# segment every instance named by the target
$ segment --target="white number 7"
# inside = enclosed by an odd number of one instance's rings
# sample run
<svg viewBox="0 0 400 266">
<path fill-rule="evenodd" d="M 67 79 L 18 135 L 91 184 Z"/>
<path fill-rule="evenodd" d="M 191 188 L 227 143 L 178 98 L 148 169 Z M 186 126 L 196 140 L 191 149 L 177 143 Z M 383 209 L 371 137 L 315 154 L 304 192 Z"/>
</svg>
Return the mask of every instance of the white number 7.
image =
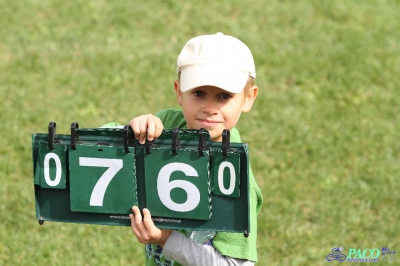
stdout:
<svg viewBox="0 0 400 266">
<path fill-rule="evenodd" d="M 103 201 L 106 190 L 109 184 L 114 177 L 117 173 L 123 166 L 123 159 L 107 159 L 97 158 L 83 157 L 79 157 L 79 166 L 102 167 L 108 167 L 108 168 L 101 177 L 100 177 L 93 190 L 90 199 L 90 206 L 103 206 Z"/>
</svg>

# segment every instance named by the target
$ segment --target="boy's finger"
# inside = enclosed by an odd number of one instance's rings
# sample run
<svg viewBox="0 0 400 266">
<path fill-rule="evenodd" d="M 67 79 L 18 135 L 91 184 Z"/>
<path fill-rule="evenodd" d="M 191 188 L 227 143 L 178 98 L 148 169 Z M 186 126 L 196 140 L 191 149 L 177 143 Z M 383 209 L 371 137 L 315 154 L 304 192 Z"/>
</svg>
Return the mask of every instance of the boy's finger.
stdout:
<svg viewBox="0 0 400 266">
<path fill-rule="evenodd" d="M 157 120 L 156 118 L 155 129 L 155 133 L 154 137 L 157 138 L 162 134 L 163 126 L 163 124 L 161 120 L 157 117 L 156 116 Z"/>
<path fill-rule="evenodd" d="M 163 127 L 163 125 L 161 121 L 158 117 L 152 115 L 148 117 L 147 124 L 147 138 L 150 142 L 151 141 L 157 138 L 161 135 Z"/>
<path fill-rule="evenodd" d="M 146 139 L 147 129 L 148 119 L 148 115 L 141 115 L 143 116 L 136 117 L 130 121 L 130 125 L 134 133 L 135 137 L 135 138 L 139 140 L 139 143 L 144 144 Z"/>
<path fill-rule="evenodd" d="M 149 119 L 148 123 L 147 132 L 147 138 L 150 142 L 151 141 L 153 140 L 155 136 L 155 132 L 156 126 L 154 122 L 154 121 Z"/>
<path fill-rule="evenodd" d="M 139 237 L 139 233 L 136 227 L 135 220 L 135 218 L 133 214 L 129 214 L 129 217 L 131 222 L 131 226 L 132 232 L 137 236 L 135 237 Z"/>
<path fill-rule="evenodd" d="M 141 230 L 141 227 L 143 227 L 142 221 L 142 217 L 139 208 L 133 205 L 132 210 L 134 214 L 130 214 L 129 216 L 131 223 L 131 227 L 133 232 L 138 239 L 142 238 L 143 232 L 143 230 Z"/>
<path fill-rule="evenodd" d="M 138 139 L 140 144 L 144 144 L 147 136 L 147 132 L 149 120 L 148 115 L 143 115 L 139 117 L 139 126 L 138 124 L 139 130 L 139 134 Z"/>
<path fill-rule="evenodd" d="M 155 227 L 154 223 L 151 217 L 150 211 L 146 208 L 144 208 L 143 211 L 143 222 L 145 227 L 147 231 L 152 231 L 156 228 Z"/>
<path fill-rule="evenodd" d="M 143 236 L 146 232 L 145 233 L 146 229 L 145 230 L 144 226 L 142 219 L 142 216 L 138 207 L 134 206 L 132 209 L 134 213 L 133 222 L 136 229 L 138 235 Z"/>
<path fill-rule="evenodd" d="M 137 117 L 133 119 L 129 122 L 130 126 L 132 129 L 134 133 L 136 139 L 138 139 L 140 134 L 139 117 L 138 119 Z"/>
</svg>

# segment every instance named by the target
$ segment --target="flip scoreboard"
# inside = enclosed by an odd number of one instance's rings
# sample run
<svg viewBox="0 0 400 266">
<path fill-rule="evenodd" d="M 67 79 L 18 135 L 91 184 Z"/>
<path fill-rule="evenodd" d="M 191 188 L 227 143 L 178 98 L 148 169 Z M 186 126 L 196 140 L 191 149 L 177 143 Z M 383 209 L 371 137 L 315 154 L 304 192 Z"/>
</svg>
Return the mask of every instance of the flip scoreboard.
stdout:
<svg viewBox="0 0 400 266">
<path fill-rule="evenodd" d="M 150 210 L 155 225 L 160 228 L 219 231 L 249 233 L 249 184 L 248 175 L 249 169 L 248 146 L 244 143 L 230 143 L 230 131 L 224 130 L 222 143 L 212 142 L 206 129 L 192 130 L 181 129 L 165 130 L 157 140 L 140 145 L 134 137 L 129 125 L 118 128 L 93 128 L 79 129 L 78 123 L 71 123 L 71 135 L 56 134 L 56 122 L 50 122 L 47 133 L 32 134 L 33 171 L 36 206 L 36 217 L 40 224 L 46 221 L 69 222 L 91 224 L 116 225 L 130 225 L 129 215 L 134 204 L 141 209 L 146 207 Z"/>
</svg>

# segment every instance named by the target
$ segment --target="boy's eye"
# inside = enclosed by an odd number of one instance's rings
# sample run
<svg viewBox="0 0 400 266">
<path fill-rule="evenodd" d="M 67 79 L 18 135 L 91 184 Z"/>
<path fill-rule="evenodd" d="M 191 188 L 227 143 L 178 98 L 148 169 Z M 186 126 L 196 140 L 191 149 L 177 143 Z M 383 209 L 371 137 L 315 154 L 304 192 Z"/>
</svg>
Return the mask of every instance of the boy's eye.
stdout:
<svg viewBox="0 0 400 266">
<path fill-rule="evenodd" d="M 204 96 L 204 92 L 202 91 L 194 91 L 193 93 L 194 95 L 199 97 Z"/>
<path fill-rule="evenodd" d="M 230 98 L 231 96 L 229 94 L 225 93 L 221 93 L 220 96 L 221 99 L 226 100 Z"/>
</svg>

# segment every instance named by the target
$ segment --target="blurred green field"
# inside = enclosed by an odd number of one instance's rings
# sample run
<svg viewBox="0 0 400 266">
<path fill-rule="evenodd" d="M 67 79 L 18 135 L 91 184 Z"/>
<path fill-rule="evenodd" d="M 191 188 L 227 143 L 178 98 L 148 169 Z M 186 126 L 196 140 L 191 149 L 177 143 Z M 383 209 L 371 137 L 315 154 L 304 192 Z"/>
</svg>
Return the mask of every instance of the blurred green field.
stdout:
<svg viewBox="0 0 400 266">
<path fill-rule="evenodd" d="M 71 121 L 78 121 L 81 127 L 95 127 L 110 121 L 126 123 L 135 115 L 154 112 L 170 107 L 178 107 L 173 90 L 176 59 L 185 42 L 196 35 L 220 32 L 238 37 L 250 47 L 255 57 L 260 94 L 252 111 L 243 115 L 238 126 L 243 141 L 249 143 L 252 167 L 264 197 L 264 206 L 259 217 L 258 245 L 259 265 L 326 265 L 325 257 L 336 247 L 363 249 L 388 247 L 400 251 L 400 140 L 400 1 L 373 0 L 369 1 L 328 0 L 270 1 L 188 1 L 180 3 L 173 1 L 99 1 L 21 0 L 0 2 L 0 116 L 2 125 L 0 143 L 0 265 L 140 265 L 143 261 L 143 246 L 137 243 L 129 227 L 115 227 L 46 222 L 40 227 L 35 218 L 31 147 L 31 133 L 46 132 L 49 121 L 57 121 L 57 133 L 68 133 Z"/>
</svg>

